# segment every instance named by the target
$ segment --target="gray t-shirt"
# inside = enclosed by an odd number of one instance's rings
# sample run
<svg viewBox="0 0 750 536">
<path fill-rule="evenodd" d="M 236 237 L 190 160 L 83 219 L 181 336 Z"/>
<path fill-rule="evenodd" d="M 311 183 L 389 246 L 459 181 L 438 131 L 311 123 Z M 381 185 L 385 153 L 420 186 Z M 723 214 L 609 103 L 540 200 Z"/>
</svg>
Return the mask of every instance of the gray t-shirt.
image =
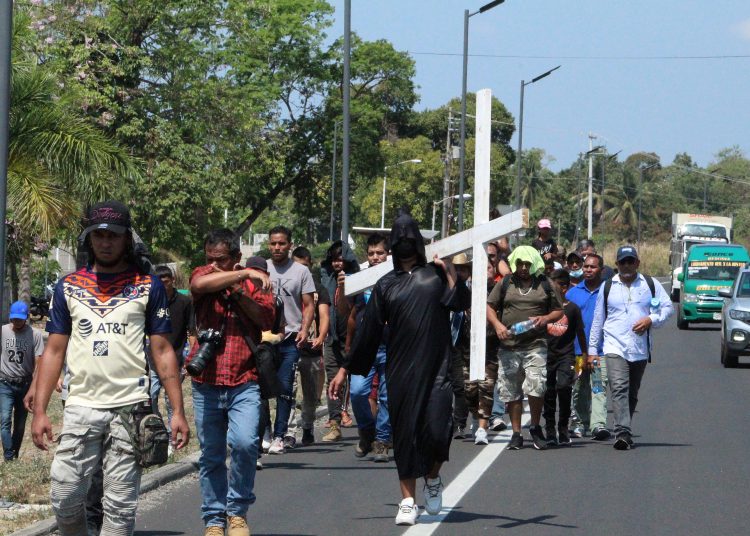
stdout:
<svg viewBox="0 0 750 536">
<path fill-rule="evenodd" d="M 0 377 L 12 379 L 31 379 L 34 370 L 36 357 L 41 356 L 44 349 L 43 334 L 38 330 L 33 328 L 27 324 L 20 332 L 15 332 L 12 328 L 12 324 L 7 324 L 2 327 L 2 347 L 0 355 Z"/>
<path fill-rule="evenodd" d="M 273 285 L 274 294 L 282 299 L 284 306 L 284 318 L 286 322 L 285 332 L 287 335 L 300 331 L 302 322 L 302 294 L 314 294 L 316 290 L 311 273 L 307 267 L 290 259 L 286 265 L 276 266 L 270 258 L 267 262 L 269 275 Z"/>
</svg>

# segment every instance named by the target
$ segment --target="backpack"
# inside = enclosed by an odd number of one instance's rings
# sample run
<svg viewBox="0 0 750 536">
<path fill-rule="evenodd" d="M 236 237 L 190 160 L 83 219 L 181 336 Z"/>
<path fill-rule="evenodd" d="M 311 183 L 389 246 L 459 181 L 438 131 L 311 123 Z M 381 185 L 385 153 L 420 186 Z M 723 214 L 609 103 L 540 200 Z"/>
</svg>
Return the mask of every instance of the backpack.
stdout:
<svg viewBox="0 0 750 536">
<path fill-rule="evenodd" d="M 512 277 L 513 276 L 505 276 L 500 283 L 501 287 L 500 296 L 500 300 L 498 304 L 498 312 L 501 319 L 503 310 L 504 302 Z M 545 291 L 547 299 L 547 305 L 548 313 L 551 306 L 552 295 L 553 291 L 550 283 L 546 276 L 542 275 L 536 277 L 537 279 Z"/>
<path fill-rule="evenodd" d="M 604 320 L 606 321 L 608 314 L 608 297 L 612 284 L 612 278 L 605 280 L 603 291 L 604 309 Z M 650 275 L 642 274 L 650 290 L 652 299 L 654 298 L 656 293 L 654 280 Z M 651 362 L 650 328 L 646 333 L 647 338 L 648 358 L 648 362 Z"/>
</svg>

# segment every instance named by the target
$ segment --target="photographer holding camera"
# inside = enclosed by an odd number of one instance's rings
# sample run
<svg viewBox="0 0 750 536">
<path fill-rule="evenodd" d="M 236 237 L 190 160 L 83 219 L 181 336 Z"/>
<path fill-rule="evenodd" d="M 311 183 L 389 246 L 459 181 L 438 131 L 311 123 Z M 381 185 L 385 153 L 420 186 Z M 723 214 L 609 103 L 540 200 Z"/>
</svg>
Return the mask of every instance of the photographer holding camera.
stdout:
<svg viewBox="0 0 750 536">
<path fill-rule="evenodd" d="M 204 242 L 206 265 L 194 269 L 189 282 L 194 301 L 198 338 L 187 358 L 186 370 L 193 376 L 192 389 L 197 434 L 201 448 L 199 477 L 202 497 L 202 516 L 205 526 L 204 536 L 223 536 L 226 525 L 228 536 L 249 536 L 250 532 L 245 518 L 248 507 L 256 500 L 253 491 L 258 451 L 258 425 L 260 417 L 261 399 L 255 360 L 245 336 L 260 342 L 261 331 L 270 329 L 274 320 L 274 302 L 268 275 L 259 270 L 242 268 L 239 264 L 241 256 L 239 238 L 229 228 L 209 232 Z M 227 445 L 231 445 L 231 458 L 228 478 L 226 463 Z"/>
</svg>

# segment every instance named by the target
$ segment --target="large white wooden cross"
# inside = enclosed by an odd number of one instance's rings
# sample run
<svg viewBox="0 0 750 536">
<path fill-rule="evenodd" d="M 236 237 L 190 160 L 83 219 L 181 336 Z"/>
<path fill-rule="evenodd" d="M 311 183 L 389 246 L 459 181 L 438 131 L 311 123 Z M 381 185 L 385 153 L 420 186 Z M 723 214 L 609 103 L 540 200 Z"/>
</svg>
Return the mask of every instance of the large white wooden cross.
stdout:
<svg viewBox="0 0 750 536">
<path fill-rule="evenodd" d="M 481 380 L 485 378 L 486 326 L 486 279 L 487 259 L 485 244 L 490 241 L 528 227 L 529 222 L 528 209 L 521 209 L 489 222 L 490 187 L 490 168 L 491 90 L 484 89 L 477 92 L 476 101 L 475 170 L 474 195 L 474 227 L 426 246 L 426 257 L 430 262 L 435 254 L 440 258 L 445 258 L 467 250 L 472 250 L 472 281 L 475 282 L 472 287 L 470 380 Z M 359 272 L 346 278 L 345 291 L 346 296 L 357 294 L 373 286 L 379 278 L 394 269 L 390 257 L 386 262 Z"/>
</svg>

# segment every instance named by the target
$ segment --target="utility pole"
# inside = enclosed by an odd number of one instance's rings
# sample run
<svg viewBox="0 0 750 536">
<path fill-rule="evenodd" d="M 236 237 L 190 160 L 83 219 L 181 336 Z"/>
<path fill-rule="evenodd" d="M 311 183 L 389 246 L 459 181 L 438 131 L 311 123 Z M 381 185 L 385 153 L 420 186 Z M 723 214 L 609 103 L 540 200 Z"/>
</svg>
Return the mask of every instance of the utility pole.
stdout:
<svg viewBox="0 0 750 536">
<path fill-rule="evenodd" d="M 331 184 L 330 216 L 329 237 L 329 241 L 334 241 L 335 210 L 335 194 L 336 176 L 337 154 L 337 143 L 339 122 L 336 120 L 334 127 L 333 154 L 332 161 Z"/>
<path fill-rule="evenodd" d="M 343 144 L 342 187 L 342 208 L 341 239 L 348 244 L 349 226 L 349 182 L 350 160 L 350 82 L 351 76 L 350 69 L 351 47 L 351 0 L 345 0 L 344 33 L 344 49 L 343 54 L 344 58 L 343 81 Z"/>
<path fill-rule="evenodd" d="M 451 137 L 453 116 L 452 115 L 452 108 L 449 108 L 448 113 L 448 123 L 446 137 L 445 164 L 445 168 L 443 190 L 443 199 L 451 197 L 450 186 L 450 182 L 452 162 L 452 150 Z M 441 238 L 446 238 L 448 235 L 448 220 L 448 207 L 452 207 L 452 204 L 449 200 L 448 204 L 443 206 L 443 212 L 441 218 Z"/>
<path fill-rule="evenodd" d="M 13 4 L 12 0 L 0 0 L 0 318 L 7 318 L 4 298 L 6 266 L 6 228 L 7 192 L 7 177 L 9 153 L 9 122 L 10 100 L 11 53 L 12 43 L 12 24 Z"/>
<path fill-rule="evenodd" d="M 588 186 L 588 200 L 587 213 L 588 219 L 587 236 L 588 240 L 592 238 L 593 226 L 593 202 L 592 198 L 593 170 L 593 141 L 597 137 L 590 132 L 588 136 L 589 140 L 589 163 Z"/>
</svg>

